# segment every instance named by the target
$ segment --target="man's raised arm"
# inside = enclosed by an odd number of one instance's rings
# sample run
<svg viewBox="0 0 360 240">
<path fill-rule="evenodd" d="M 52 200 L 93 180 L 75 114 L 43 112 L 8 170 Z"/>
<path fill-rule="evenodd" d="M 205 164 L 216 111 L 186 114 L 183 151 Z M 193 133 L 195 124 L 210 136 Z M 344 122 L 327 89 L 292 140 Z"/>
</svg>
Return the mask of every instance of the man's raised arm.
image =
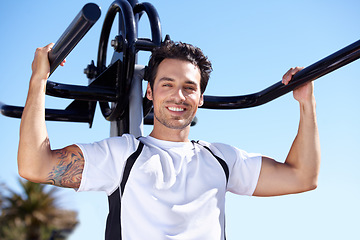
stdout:
<svg viewBox="0 0 360 240">
<path fill-rule="evenodd" d="M 294 98 L 299 102 L 300 108 L 300 121 L 297 135 L 293 143 L 286 159 L 284 163 L 280 163 L 266 157 L 263 157 L 260 175 L 257 187 L 253 195 L 258 196 L 272 196 L 295 193 L 312 190 L 316 188 L 320 166 L 320 144 L 316 118 L 316 107 L 315 98 L 313 94 L 313 83 L 309 82 L 301 86 L 293 91 Z M 289 70 L 283 77 L 283 83 L 288 84 L 294 74 L 303 69 L 297 67 Z"/>
<path fill-rule="evenodd" d="M 58 150 L 51 150 L 49 138 L 47 132 L 45 121 L 45 97 L 46 83 L 50 73 L 50 67 L 48 59 L 48 54 L 54 44 L 50 44 L 42 48 L 36 50 L 34 59 L 32 65 L 32 75 L 30 80 L 28 94 L 21 121 L 20 130 L 20 138 L 18 152 L 18 169 L 20 176 L 30 181 L 41 183 L 47 183 L 64 187 L 78 188 L 80 184 L 84 163 L 84 159 L 81 151 L 75 144 Z"/>
</svg>

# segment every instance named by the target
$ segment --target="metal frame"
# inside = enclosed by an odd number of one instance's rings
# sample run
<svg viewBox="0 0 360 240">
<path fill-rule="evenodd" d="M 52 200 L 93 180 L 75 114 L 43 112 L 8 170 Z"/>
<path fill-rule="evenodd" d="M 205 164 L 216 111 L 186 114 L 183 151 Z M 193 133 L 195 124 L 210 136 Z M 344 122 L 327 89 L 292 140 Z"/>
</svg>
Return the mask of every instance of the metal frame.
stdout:
<svg viewBox="0 0 360 240">
<path fill-rule="evenodd" d="M 143 80 L 133 76 L 136 65 L 137 53 L 141 51 L 150 51 L 161 44 L 162 38 L 160 19 L 154 6 L 149 3 L 140 3 L 136 0 L 116 0 L 110 6 L 104 21 L 100 37 L 97 62 L 96 67 L 93 60 L 84 71 L 89 79 L 89 86 L 76 86 L 48 81 L 45 94 L 57 97 L 75 99 L 65 110 L 53 109 L 45 109 L 45 120 L 76 122 L 87 122 L 91 128 L 95 112 L 96 102 L 99 102 L 103 117 L 112 122 L 111 131 L 113 136 L 131 132 L 129 126 L 131 122 L 129 112 L 134 111 L 141 111 L 145 117 L 143 123 L 152 124 L 151 102 L 144 98 L 142 103 L 137 103 L 129 109 L 129 93 L 141 94 L 139 82 Z M 225 97 L 204 95 L 204 104 L 201 108 L 212 109 L 238 109 L 259 106 L 275 99 L 293 90 L 302 84 L 316 79 L 360 58 L 360 40 L 307 67 L 295 75 L 289 85 L 283 85 L 280 81 L 261 91 L 246 95 Z M 56 43 L 49 55 L 51 74 L 100 17 L 100 9 L 96 4 L 90 3 L 85 5 Z M 106 55 L 110 32 L 116 14 L 120 14 L 118 36 L 111 43 L 115 50 L 112 63 L 106 67 Z M 138 22 L 143 13 L 147 14 L 150 23 L 152 39 L 138 38 Z M 2 114 L 9 117 L 21 118 L 23 107 L 7 105 L 0 102 L 0 109 Z M 195 118 L 193 125 L 197 122 Z M 168 35 L 164 40 L 169 39 Z"/>
</svg>

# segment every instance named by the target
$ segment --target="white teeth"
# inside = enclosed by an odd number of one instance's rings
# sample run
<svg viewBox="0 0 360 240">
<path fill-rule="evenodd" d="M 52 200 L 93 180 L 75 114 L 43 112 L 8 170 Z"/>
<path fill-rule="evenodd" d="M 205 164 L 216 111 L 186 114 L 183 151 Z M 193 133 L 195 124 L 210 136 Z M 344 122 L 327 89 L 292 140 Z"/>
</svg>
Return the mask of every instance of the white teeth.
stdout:
<svg viewBox="0 0 360 240">
<path fill-rule="evenodd" d="M 184 111 L 184 108 L 170 107 L 168 107 L 169 110 L 178 112 L 183 111 Z"/>
</svg>

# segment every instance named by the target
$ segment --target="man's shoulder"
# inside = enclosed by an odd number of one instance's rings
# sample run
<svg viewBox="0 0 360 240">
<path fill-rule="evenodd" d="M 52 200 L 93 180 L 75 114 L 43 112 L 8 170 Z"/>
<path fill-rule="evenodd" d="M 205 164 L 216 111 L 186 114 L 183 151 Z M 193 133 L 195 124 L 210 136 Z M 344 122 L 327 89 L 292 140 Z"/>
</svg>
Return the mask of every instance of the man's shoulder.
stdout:
<svg viewBox="0 0 360 240">
<path fill-rule="evenodd" d="M 208 142 L 203 140 L 199 140 L 197 141 L 192 141 L 195 142 L 195 143 L 208 148 L 215 154 L 220 157 L 227 158 L 228 155 L 231 155 L 235 153 L 238 149 L 235 147 L 231 145 L 225 143 L 215 142 Z"/>
<path fill-rule="evenodd" d="M 124 134 L 120 136 L 117 136 L 106 138 L 100 141 L 102 142 L 106 142 L 112 144 L 112 143 L 117 144 L 128 144 L 137 143 L 140 141 L 134 135 L 130 134 Z"/>
<path fill-rule="evenodd" d="M 227 150 L 225 149 L 234 149 L 235 147 L 231 145 L 225 143 L 215 142 L 209 142 L 202 140 L 198 140 L 196 141 L 192 141 L 200 145 L 208 147 L 212 149 L 214 148 L 217 149 L 221 150 L 223 149 Z"/>
<path fill-rule="evenodd" d="M 138 146 L 139 141 L 137 138 L 130 134 L 123 134 L 122 136 L 110 137 L 91 143 L 77 143 L 76 145 L 82 149 L 83 150 L 100 150 L 107 151 L 120 150 L 126 152 L 125 150 L 129 150 L 130 151 Z"/>
</svg>

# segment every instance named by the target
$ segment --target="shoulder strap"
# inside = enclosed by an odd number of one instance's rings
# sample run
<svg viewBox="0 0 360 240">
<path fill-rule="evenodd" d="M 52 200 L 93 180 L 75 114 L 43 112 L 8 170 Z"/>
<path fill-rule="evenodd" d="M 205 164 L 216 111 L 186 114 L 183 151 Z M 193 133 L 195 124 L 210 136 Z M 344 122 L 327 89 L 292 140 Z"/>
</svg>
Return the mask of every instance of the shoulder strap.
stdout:
<svg viewBox="0 0 360 240">
<path fill-rule="evenodd" d="M 121 230 L 121 197 L 123 194 L 126 182 L 127 182 L 131 169 L 142 150 L 144 145 L 140 140 L 136 151 L 131 154 L 128 158 L 125 165 L 123 177 L 119 188 L 108 197 L 109 207 L 109 211 L 106 224 L 105 236 L 105 240 L 122 239 Z"/>
<path fill-rule="evenodd" d="M 211 153 L 219 163 L 223 169 L 226 177 L 226 182 L 228 182 L 229 176 L 229 169 L 227 163 L 221 158 L 214 154 L 208 146 L 202 144 L 198 141 L 192 141 L 192 142 L 197 144 L 203 147 Z"/>
<path fill-rule="evenodd" d="M 140 140 L 139 143 L 137 150 L 131 155 L 129 157 L 126 162 L 126 163 L 123 174 L 122 180 L 120 185 L 121 189 L 121 195 L 123 194 L 126 182 L 127 182 L 130 172 L 136 160 L 140 154 L 143 148 L 144 145 Z"/>
</svg>

